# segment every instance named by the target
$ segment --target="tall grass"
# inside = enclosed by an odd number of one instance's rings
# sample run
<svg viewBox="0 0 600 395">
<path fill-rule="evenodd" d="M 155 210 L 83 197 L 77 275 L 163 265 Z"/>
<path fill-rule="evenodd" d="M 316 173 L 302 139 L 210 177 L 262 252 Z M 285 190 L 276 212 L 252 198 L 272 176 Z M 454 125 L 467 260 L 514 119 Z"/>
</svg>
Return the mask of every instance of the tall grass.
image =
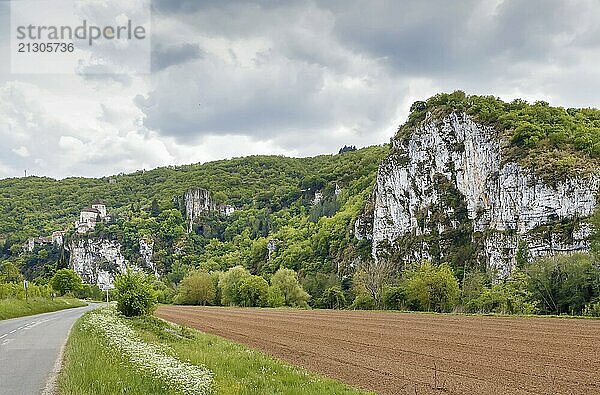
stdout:
<svg viewBox="0 0 600 395">
<path fill-rule="evenodd" d="M 25 316 L 71 308 L 85 306 L 86 304 L 76 299 L 68 298 L 55 298 L 54 300 L 46 298 L 32 297 L 27 300 L 15 299 L 12 298 L 0 300 L 0 320 Z"/>
<path fill-rule="evenodd" d="M 24 287 L 22 283 L 0 283 L 0 300 L 9 298 L 16 299 L 26 299 L 26 292 Z M 30 297 L 37 297 L 50 298 L 52 295 L 52 289 L 48 286 L 40 286 L 30 283 L 28 287 L 27 294 Z"/>
</svg>

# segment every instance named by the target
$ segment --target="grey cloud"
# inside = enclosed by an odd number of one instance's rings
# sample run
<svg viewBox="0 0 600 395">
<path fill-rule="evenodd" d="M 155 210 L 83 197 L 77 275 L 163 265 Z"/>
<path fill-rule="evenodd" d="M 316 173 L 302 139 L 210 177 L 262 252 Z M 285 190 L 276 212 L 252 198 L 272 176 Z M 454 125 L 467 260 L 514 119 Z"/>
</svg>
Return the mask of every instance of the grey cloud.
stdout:
<svg viewBox="0 0 600 395">
<path fill-rule="evenodd" d="M 296 152 L 301 155 L 334 152 L 343 144 L 366 145 L 386 142 L 407 113 L 410 102 L 443 91 L 462 89 L 469 93 L 498 95 L 508 100 L 518 95 L 566 106 L 600 106 L 600 96 L 595 88 L 600 84 L 600 75 L 595 67 L 600 61 L 600 4 L 594 0 L 490 0 L 368 1 L 346 0 L 284 2 L 280 1 L 224 1 L 154 0 L 152 76 L 83 75 L 83 84 L 119 96 L 123 87 L 130 87 L 129 96 L 114 105 L 104 95 L 97 105 L 99 118 L 121 143 L 113 146 L 108 140 L 92 155 L 79 160 L 87 173 L 100 173 L 111 163 L 125 163 L 128 168 L 142 168 L 141 158 L 165 155 L 155 163 L 166 160 L 164 143 L 174 152 L 211 152 L 207 141 L 226 141 L 225 135 L 279 152 Z M 10 150 L 23 146 L 48 163 L 56 163 L 25 141 L 11 139 L 0 151 L 0 173 L 9 166 L 19 168 L 27 162 Z M 72 156 L 93 146 L 79 130 L 71 130 L 61 148 Z M 241 155 L 252 150 L 246 147 L 219 148 L 215 152 Z M 7 24 L 0 23 L 0 50 L 8 39 Z M 53 90 L 51 82 L 33 81 L 40 89 Z M 35 133 L 13 116 L 25 135 Z M 146 155 L 135 155 L 140 146 L 146 146 Z M 7 9 L 0 4 L 0 22 Z M 130 99 L 136 107 L 124 109 Z M 21 108 L 33 108 L 29 103 L 20 103 Z"/>
<path fill-rule="evenodd" d="M 412 78 L 427 78 L 433 86 L 443 90 L 464 89 L 473 93 L 496 94 L 510 92 L 519 87 L 535 89 L 522 81 L 528 78 L 543 87 L 546 82 L 532 78 L 538 65 L 560 56 L 557 64 L 572 59 L 560 52 L 565 48 L 555 38 L 575 33 L 582 9 L 554 1 L 498 1 L 495 9 L 474 0 L 456 2 L 440 1 L 332 1 L 287 3 L 253 2 L 154 2 L 155 6 L 181 21 L 200 35 L 227 39 L 234 43 L 250 39 L 263 43 L 253 56 L 253 64 L 241 66 L 240 56 L 231 48 L 227 48 L 229 63 L 204 48 L 201 61 L 184 64 L 176 70 L 167 68 L 156 76 L 154 88 L 139 105 L 146 115 L 145 126 L 183 141 L 192 141 L 209 135 L 242 134 L 258 139 L 279 139 L 284 145 L 296 141 L 294 134 L 299 131 L 310 137 L 336 129 L 371 131 L 378 137 L 383 127 L 392 124 Z M 330 147 L 327 139 L 319 139 L 323 149 Z M 586 35 L 588 31 L 578 31 L 575 38 Z M 173 63 L 181 63 L 174 55 Z"/>
<path fill-rule="evenodd" d="M 361 53 L 381 58 L 398 72 L 407 75 L 449 78 L 469 73 L 473 78 L 489 78 L 514 63 L 560 61 L 566 45 L 557 38 L 573 35 L 573 42 L 592 36 L 592 31 L 581 31 L 580 27 L 585 21 L 597 20 L 599 7 L 592 7 L 585 1 L 564 2 L 557 0 L 536 0 L 526 1 L 508 0 L 500 2 L 492 15 L 481 14 L 481 2 L 472 1 L 450 2 L 441 0 L 426 1 L 376 2 L 369 6 L 359 1 L 338 3 L 329 7 L 336 16 L 335 34 L 343 44 Z"/>
<path fill-rule="evenodd" d="M 200 48 L 198 44 L 184 43 L 186 44 L 166 46 L 158 45 L 152 50 L 152 71 L 157 72 L 165 69 L 171 66 L 185 63 L 197 59 L 201 59 L 204 57 L 204 53 Z"/>
<path fill-rule="evenodd" d="M 234 9 L 238 7 L 246 5 L 249 3 L 266 8 L 288 7 L 289 3 L 282 2 L 278 0 L 262 0 L 249 2 L 245 0 L 204 0 L 200 1 L 196 0 L 152 0 L 153 11 L 168 14 L 188 14 L 202 11 L 206 11 L 216 9 Z"/>
</svg>

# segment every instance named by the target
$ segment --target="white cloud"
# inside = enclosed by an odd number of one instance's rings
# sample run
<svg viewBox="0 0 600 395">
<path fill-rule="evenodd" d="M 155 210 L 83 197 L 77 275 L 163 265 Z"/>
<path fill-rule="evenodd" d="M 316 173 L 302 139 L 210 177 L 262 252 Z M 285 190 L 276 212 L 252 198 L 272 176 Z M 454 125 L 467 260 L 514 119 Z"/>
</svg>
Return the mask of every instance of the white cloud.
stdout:
<svg viewBox="0 0 600 395">
<path fill-rule="evenodd" d="M 20 156 L 24 158 L 29 157 L 30 155 L 29 151 L 25 146 L 21 146 L 17 148 L 13 148 L 11 151 Z"/>
</svg>

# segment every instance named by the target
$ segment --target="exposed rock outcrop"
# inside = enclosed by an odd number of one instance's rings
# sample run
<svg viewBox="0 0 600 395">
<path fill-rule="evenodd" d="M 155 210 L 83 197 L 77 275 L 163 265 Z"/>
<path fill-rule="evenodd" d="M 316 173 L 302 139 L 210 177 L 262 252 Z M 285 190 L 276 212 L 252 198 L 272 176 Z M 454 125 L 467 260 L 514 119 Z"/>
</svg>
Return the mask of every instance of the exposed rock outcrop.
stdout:
<svg viewBox="0 0 600 395">
<path fill-rule="evenodd" d="M 422 259 L 444 260 L 445 255 L 468 244 L 473 248 L 472 254 L 503 276 L 509 274 L 515 264 L 519 250 L 526 249 L 532 257 L 560 252 L 581 251 L 589 248 L 588 237 L 591 230 L 585 219 L 593 212 L 600 183 L 599 174 L 570 176 L 548 182 L 514 162 L 506 163 L 502 153 L 502 137 L 493 127 L 482 126 L 466 115 L 453 113 L 442 119 L 429 118 L 408 137 L 392 139 L 392 152 L 379 168 L 372 200 L 355 224 L 356 237 L 373 240 L 373 256 L 377 259 L 390 254 L 407 261 Z"/>
<path fill-rule="evenodd" d="M 210 193 L 208 190 L 200 188 L 190 188 L 184 193 L 183 202 L 186 217 L 188 224 L 188 232 L 192 232 L 193 228 L 193 224 L 197 217 L 205 213 L 215 209 L 214 204 L 211 199 Z"/>
<path fill-rule="evenodd" d="M 121 247 L 119 243 L 110 240 L 99 238 L 76 238 L 69 244 L 70 256 L 70 267 L 77 272 L 82 279 L 84 283 L 102 285 L 112 285 L 115 275 L 121 271 L 126 270 L 128 264 L 121 252 Z"/>
<path fill-rule="evenodd" d="M 139 249 L 140 255 L 144 262 L 145 266 L 153 272 L 156 277 L 158 277 L 158 272 L 155 265 L 153 261 L 154 249 L 154 241 L 150 238 L 144 238 L 139 239 Z"/>
</svg>

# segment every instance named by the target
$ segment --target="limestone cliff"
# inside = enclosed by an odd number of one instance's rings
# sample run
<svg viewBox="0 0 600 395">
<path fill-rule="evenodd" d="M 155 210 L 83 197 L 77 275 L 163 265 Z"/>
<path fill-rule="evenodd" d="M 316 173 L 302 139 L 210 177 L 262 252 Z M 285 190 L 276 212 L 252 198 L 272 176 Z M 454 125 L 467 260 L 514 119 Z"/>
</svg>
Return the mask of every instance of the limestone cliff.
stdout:
<svg viewBox="0 0 600 395">
<path fill-rule="evenodd" d="M 153 261 L 154 253 L 154 241 L 151 237 L 146 237 L 139 240 L 139 249 L 140 255 L 146 268 L 150 269 L 157 278 L 158 276 L 158 272 L 156 266 Z"/>
<path fill-rule="evenodd" d="M 392 140 L 392 152 L 379 168 L 371 202 L 354 226 L 357 237 L 371 239 L 375 259 L 390 256 L 405 261 L 424 259 L 443 261 L 454 253 L 453 259 L 472 259 L 496 269 L 500 276 L 508 275 L 515 265 L 517 254 L 527 253 L 530 257 L 588 249 L 590 228 L 585 219 L 593 212 L 600 183 L 599 173 L 567 176 L 550 182 L 504 157 L 502 136 L 494 128 L 481 125 L 465 114 L 452 113 L 440 119 L 429 116 L 410 136 L 397 137 Z"/>
<path fill-rule="evenodd" d="M 203 213 L 209 212 L 214 209 L 214 204 L 211 199 L 210 193 L 208 190 L 199 188 L 190 188 L 184 193 L 183 200 L 183 205 L 188 225 L 188 232 L 192 232 L 194 221 Z"/>
<path fill-rule="evenodd" d="M 154 243 L 151 238 L 142 238 L 139 242 L 139 252 L 140 256 L 133 265 L 125 258 L 122 252 L 122 246 L 116 241 L 107 239 L 100 237 L 88 237 L 76 236 L 64 247 L 69 250 L 70 254 L 69 263 L 71 268 L 79 274 L 85 284 L 112 285 L 116 274 L 129 268 L 136 271 L 144 269 L 150 269 L 158 278 L 158 273 L 156 267 L 153 262 L 153 251 Z"/>
<path fill-rule="evenodd" d="M 70 252 L 70 267 L 78 273 L 85 284 L 112 285 L 115 275 L 121 271 L 125 270 L 128 264 L 121 252 L 121 247 L 118 242 L 100 238 L 95 238 L 77 237 L 67 247 Z"/>
</svg>

